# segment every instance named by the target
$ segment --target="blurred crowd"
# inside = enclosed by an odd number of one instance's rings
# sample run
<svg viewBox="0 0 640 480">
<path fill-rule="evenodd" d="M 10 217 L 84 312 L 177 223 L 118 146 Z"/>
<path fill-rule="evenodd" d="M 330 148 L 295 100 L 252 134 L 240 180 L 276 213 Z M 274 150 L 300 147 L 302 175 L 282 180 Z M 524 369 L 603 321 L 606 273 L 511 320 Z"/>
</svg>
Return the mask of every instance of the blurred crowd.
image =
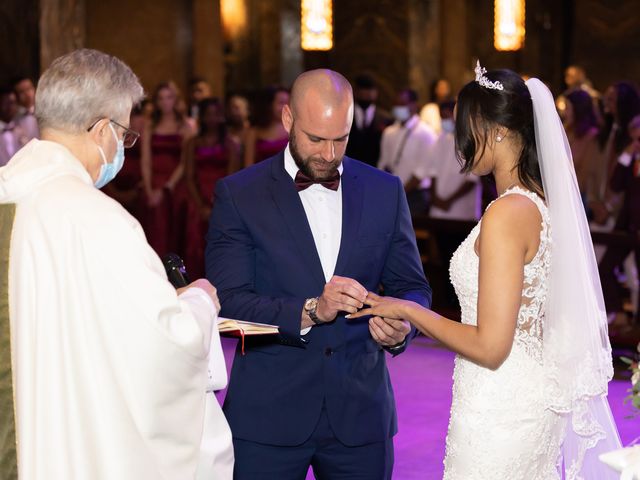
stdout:
<svg viewBox="0 0 640 480">
<path fill-rule="evenodd" d="M 275 155 L 286 147 L 289 139 L 281 121 L 283 107 L 290 100 L 287 87 L 271 86 L 246 95 L 234 93 L 223 99 L 212 97 L 210 85 L 202 78 L 193 78 L 190 83 L 186 99 L 173 81 L 162 82 L 132 113 L 129 127 L 142 135 L 139 141 L 127 150 L 124 168 L 103 190 L 120 203 L 141 222 L 149 242 L 161 256 L 171 251 L 180 254 L 193 278 L 203 277 L 205 239 L 216 180 Z M 575 167 L 577 182 L 593 232 L 625 232 L 628 241 L 595 246 L 611 329 L 630 330 L 637 318 L 639 290 L 640 250 L 637 246 L 640 229 L 640 95 L 635 84 L 620 80 L 599 91 L 590 82 L 584 69 L 574 64 L 565 70 L 566 90 L 557 97 L 556 105 L 565 128 Z M 398 176 L 403 181 L 413 217 L 459 222 L 476 222 L 486 205 L 496 197 L 491 178 L 479 178 L 461 173 L 455 146 L 455 96 L 447 79 L 439 79 L 431 85 L 429 99 L 422 99 L 410 88 L 399 89 L 390 110 L 378 105 L 378 89 L 374 75 L 362 73 L 353 79 L 354 118 L 346 155 Z M 0 89 L 0 166 L 8 162 L 15 152 L 39 134 L 34 109 L 36 87 L 30 78 L 16 77 L 10 85 Z M 429 232 L 436 255 L 445 266 L 465 234 L 443 226 Z"/>
</svg>

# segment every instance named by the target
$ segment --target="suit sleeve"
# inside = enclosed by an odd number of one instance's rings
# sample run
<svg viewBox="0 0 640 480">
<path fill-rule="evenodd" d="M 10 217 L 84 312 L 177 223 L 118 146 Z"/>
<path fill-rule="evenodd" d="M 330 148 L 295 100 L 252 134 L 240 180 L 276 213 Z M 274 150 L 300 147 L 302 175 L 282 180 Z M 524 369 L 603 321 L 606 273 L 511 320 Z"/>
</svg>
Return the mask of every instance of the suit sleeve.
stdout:
<svg viewBox="0 0 640 480">
<path fill-rule="evenodd" d="M 257 294 L 255 290 L 255 246 L 250 232 L 237 209 L 231 192 L 226 182 L 222 180 L 217 183 L 213 210 L 210 218 L 206 250 L 206 276 L 217 289 L 222 308 L 220 316 L 276 325 L 280 326 L 280 339 L 283 344 L 302 346 L 300 339 L 301 317 L 305 298 L 276 298 Z"/>
<path fill-rule="evenodd" d="M 396 223 L 390 248 L 382 274 L 382 284 L 386 295 L 413 301 L 427 308 L 431 306 L 432 291 L 425 277 L 415 239 L 415 235 L 405 194 L 401 182 L 397 178 L 397 208 Z M 414 326 L 407 338 L 407 344 L 418 333 Z M 394 353 L 401 353 L 402 349 Z"/>
</svg>

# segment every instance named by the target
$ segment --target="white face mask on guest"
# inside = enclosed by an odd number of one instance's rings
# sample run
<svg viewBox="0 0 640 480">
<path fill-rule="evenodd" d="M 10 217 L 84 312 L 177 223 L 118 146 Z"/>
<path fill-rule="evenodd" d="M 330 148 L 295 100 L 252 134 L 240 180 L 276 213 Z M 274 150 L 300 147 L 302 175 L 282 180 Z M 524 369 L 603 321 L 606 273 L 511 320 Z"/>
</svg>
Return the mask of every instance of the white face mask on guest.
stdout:
<svg viewBox="0 0 640 480">
<path fill-rule="evenodd" d="M 395 119 L 400 122 L 405 122 L 410 118 L 411 114 L 408 106 L 403 106 L 397 105 L 392 108 L 392 113 Z"/>
<path fill-rule="evenodd" d="M 441 127 L 443 132 L 448 133 L 453 133 L 455 130 L 455 124 L 453 119 L 446 118 L 448 119 L 443 119 L 441 122 Z"/>
</svg>

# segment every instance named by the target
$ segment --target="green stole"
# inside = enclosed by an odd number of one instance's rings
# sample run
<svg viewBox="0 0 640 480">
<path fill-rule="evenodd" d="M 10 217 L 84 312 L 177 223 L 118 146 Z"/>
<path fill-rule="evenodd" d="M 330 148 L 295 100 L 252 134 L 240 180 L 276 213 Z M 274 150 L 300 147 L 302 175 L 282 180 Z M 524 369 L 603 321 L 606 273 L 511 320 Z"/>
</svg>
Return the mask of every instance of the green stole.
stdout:
<svg viewBox="0 0 640 480">
<path fill-rule="evenodd" d="M 15 214 L 15 204 L 0 204 L 0 476 L 4 479 L 18 479 L 18 471 L 16 426 L 12 370 L 12 358 L 9 311 L 9 256 L 11 236 Z"/>
</svg>

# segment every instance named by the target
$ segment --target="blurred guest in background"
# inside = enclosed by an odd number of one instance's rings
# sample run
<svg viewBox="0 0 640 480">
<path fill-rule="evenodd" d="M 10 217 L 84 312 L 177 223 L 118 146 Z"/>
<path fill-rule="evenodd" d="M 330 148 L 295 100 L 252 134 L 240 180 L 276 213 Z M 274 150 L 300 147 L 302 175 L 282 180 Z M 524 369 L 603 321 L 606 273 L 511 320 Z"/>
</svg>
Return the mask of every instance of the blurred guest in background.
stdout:
<svg viewBox="0 0 640 480">
<path fill-rule="evenodd" d="M 461 166 L 456 155 L 454 134 L 455 128 L 453 113 L 455 102 L 446 102 L 441 105 L 442 132 L 431 148 L 428 157 L 428 163 L 420 166 L 417 172 L 421 178 L 430 177 L 432 181 L 431 188 L 431 206 L 429 212 L 431 217 L 438 218 L 461 220 L 479 220 L 481 212 L 479 181 L 479 176 L 460 173 Z M 454 248 L 462 242 L 463 238 L 451 243 Z"/>
<path fill-rule="evenodd" d="M 431 127 L 432 130 L 438 134 L 441 134 L 441 129 L 440 104 L 452 100 L 452 95 L 451 86 L 448 80 L 441 78 L 434 81 L 431 85 L 429 103 L 423 106 L 420 112 L 420 119 L 426 124 Z"/>
<path fill-rule="evenodd" d="M 236 144 L 239 149 L 241 159 L 243 158 L 244 152 L 244 147 L 247 135 L 250 128 L 249 115 L 249 103 L 246 97 L 237 93 L 229 96 L 226 103 L 226 120 L 227 132 L 229 136 Z"/>
<path fill-rule="evenodd" d="M 212 93 L 210 84 L 202 77 L 193 77 L 189 84 L 189 97 L 188 116 L 194 120 L 194 126 L 199 117 L 198 110 L 199 103 L 206 98 L 211 97 Z"/>
<path fill-rule="evenodd" d="M 110 196 L 122 204 L 125 209 L 138 220 L 141 221 L 144 209 L 143 200 L 143 188 L 141 170 L 141 142 L 136 142 L 133 146 L 127 149 L 127 153 L 126 160 L 117 177 L 103 188 L 104 193 Z M 145 99 L 133 107 L 130 118 L 130 130 L 143 134 L 147 121 L 144 115 L 144 110 L 150 101 Z"/>
<path fill-rule="evenodd" d="M 23 115 L 27 114 L 34 115 L 35 111 L 35 98 L 36 90 L 33 82 L 31 78 L 23 76 L 14 78 L 12 83 L 13 89 L 16 95 L 19 106 L 19 115 Z"/>
<path fill-rule="evenodd" d="M 611 183 L 612 191 L 623 193 L 623 203 L 614 229 L 628 232 L 638 239 L 640 231 L 640 115 L 635 117 L 629 122 L 628 129 L 630 143 L 618 157 L 617 162 L 614 167 Z M 615 274 L 615 268 L 623 262 L 630 252 L 634 252 L 636 268 L 635 275 L 640 271 L 640 249 L 631 245 L 616 246 L 608 247 L 599 267 L 600 275 L 606 307 L 610 317 L 612 328 L 624 328 L 629 326 L 626 316 L 623 312 L 623 304 L 620 285 Z M 630 283 L 637 283 L 637 277 L 628 279 Z"/>
<path fill-rule="evenodd" d="M 433 218 L 450 220 L 477 221 L 481 214 L 481 192 L 480 177 L 472 174 L 461 173 L 461 165 L 456 155 L 455 138 L 454 108 L 456 103 L 451 101 L 441 104 L 442 132 L 436 141 L 430 148 L 428 155 L 428 161 L 418 167 L 415 173 L 417 179 L 431 178 L 429 215 Z M 450 260 L 456 248 L 460 245 L 467 235 L 467 231 L 459 232 L 433 228 L 434 235 L 438 249 L 438 258 L 434 262 L 441 267 L 443 272 L 448 272 Z M 457 298 L 451 282 L 445 282 L 442 294 L 446 297 L 448 305 L 457 305 Z"/>
<path fill-rule="evenodd" d="M 429 181 L 418 184 L 409 181 L 415 176 L 415 171 L 428 163 L 429 148 L 435 141 L 437 136 L 430 127 L 423 123 L 418 115 L 418 95 L 413 89 L 403 89 L 398 93 L 396 102 L 392 112 L 396 122 L 384 130 L 381 143 L 381 153 L 378 167 L 399 177 L 405 187 L 410 210 L 412 214 L 426 213 L 428 206 L 428 193 Z"/>
<path fill-rule="evenodd" d="M 628 128 L 629 123 L 632 118 L 640 113 L 640 96 L 635 85 L 628 82 L 617 82 L 609 87 L 606 91 L 603 99 L 604 109 L 604 124 L 598 138 L 601 153 L 601 157 L 592 170 L 592 176 L 589 182 L 588 205 L 592 212 L 593 222 L 598 226 L 611 229 L 621 205 L 621 195 L 617 194 L 610 189 L 611 177 L 618 157 L 630 143 Z"/>
<path fill-rule="evenodd" d="M 578 89 L 566 94 L 566 105 L 561 115 L 570 146 L 579 187 L 583 198 L 586 203 L 587 185 L 590 177 L 590 173 L 599 160 L 600 156 L 597 139 L 599 133 L 597 120 L 592 99 L 586 91 Z"/>
<path fill-rule="evenodd" d="M 222 103 L 216 98 L 202 100 L 198 106 L 199 116 L 199 131 L 197 136 L 186 141 L 184 148 L 185 176 L 186 184 L 189 194 L 189 199 L 187 211 L 187 244 L 185 248 L 185 264 L 189 273 L 197 278 L 204 275 L 204 255 L 205 237 L 208 226 L 208 220 L 212 209 L 214 188 L 218 180 L 238 170 L 240 166 L 237 146 L 228 134 L 226 127 Z"/>
<path fill-rule="evenodd" d="M 262 90 L 256 97 L 252 110 L 252 127 L 247 134 L 244 155 L 244 166 L 247 167 L 271 157 L 284 150 L 288 142 L 288 135 L 282 123 L 282 110 L 289 101 L 289 91 L 283 87 L 273 86 Z"/>
<path fill-rule="evenodd" d="M 378 163 L 380 155 L 380 147 L 382 134 L 385 128 L 393 123 L 393 119 L 389 113 L 377 106 L 378 92 L 377 85 L 374 78 L 368 74 L 360 74 L 355 78 L 354 87 L 354 118 L 346 151 L 347 155 L 375 167 Z"/>
<path fill-rule="evenodd" d="M 582 90 L 588 93 L 592 99 L 597 99 L 600 97 L 600 93 L 594 89 L 589 79 L 584 68 L 578 65 L 571 65 L 565 69 L 564 76 L 564 80 L 567 88 L 563 94 L 565 96 L 576 90 Z"/>
<path fill-rule="evenodd" d="M 33 138 L 38 137 L 38 129 L 36 119 L 32 114 L 24 115 L 19 115 L 19 106 L 14 90 L 8 87 L 0 87 L 0 166 L 5 165 L 15 153 Z"/>
<path fill-rule="evenodd" d="M 152 98 L 153 110 L 149 124 L 145 126 L 142 137 L 141 156 L 141 170 L 146 203 L 143 225 L 149 242 L 159 255 L 163 255 L 172 250 L 180 252 L 181 242 L 185 227 L 183 205 L 185 194 L 179 187 L 184 171 L 184 166 L 181 160 L 182 145 L 184 141 L 192 137 L 195 133 L 180 106 L 180 97 L 179 90 L 173 82 L 164 82 L 157 86 Z"/>
</svg>

